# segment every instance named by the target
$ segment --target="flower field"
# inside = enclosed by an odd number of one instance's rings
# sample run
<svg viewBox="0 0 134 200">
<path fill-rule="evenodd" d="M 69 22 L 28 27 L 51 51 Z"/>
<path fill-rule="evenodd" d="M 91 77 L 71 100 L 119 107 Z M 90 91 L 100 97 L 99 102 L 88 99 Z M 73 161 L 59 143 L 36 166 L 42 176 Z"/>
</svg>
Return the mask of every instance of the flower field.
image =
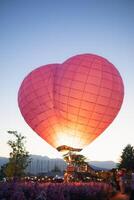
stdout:
<svg viewBox="0 0 134 200">
<path fill-rule="evenodd" d="M 111 195 L 112 191 L 112 186 L 108 184 L 104 183 L 95 182 L 85 183 L 41 183 L 43 184 L 36 182 L 37 183 L 27 182 L 22 182 L 24 183 L 18 182 L 13 182 L 9 183 L 7 182 L 5 183 L 0 183 L 0 200 L 108 200 Z"/>
</svg>

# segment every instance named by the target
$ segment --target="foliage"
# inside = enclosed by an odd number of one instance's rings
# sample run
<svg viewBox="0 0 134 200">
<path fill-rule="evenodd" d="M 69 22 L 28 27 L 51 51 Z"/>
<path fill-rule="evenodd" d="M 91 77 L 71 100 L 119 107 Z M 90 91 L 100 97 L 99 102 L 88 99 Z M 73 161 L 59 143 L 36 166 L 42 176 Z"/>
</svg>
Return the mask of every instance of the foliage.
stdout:
<svg viewBox="0 0 134 200">
<path fill-rule="evenodd" d="M 119 162 L 118 168 L 125 168 L 129 170 L 134 169 L 134 147 L 129 144 L 123 149 L 123 151 L 121 157 L 120 164 Z"/>
<path fill-rule="evenodd" d="M 82 155 L 79 154 L 79 155 L 74 156 L 72 162 L 74 165 L 79 166 L 86 164 L 87 164 L 86 159 L 86 157 Z"/>
<path fill-rule="evenodd" d="M 12 151 L 11 153 L 10 151 L 10 156 L 9 161 L 6 166 L 5 169 L 5 173 L 7 177 L 20 177 L 25 174 L 25 170 L 30 162 L 31 160 L 28 152 L 26 151 L 24 143 L 25 141 L 24 142 L 25 137 L 20 134 L 17 133 L 17 131 L 8 131 L 9 134 L 13 134 L 14 135 L 16 139 L 14 140 L 10 140 L 8 141 L 8 145 L 11 147 Z"/>
<path fill-rule="evenodd" d="M 0 171 L 0 180 L 1 180 L 6 176 L 5 171 L 5 170 L 7 166 L 7 164 L 5 164 L 1 166 Z"/>
<path fill-rule="evenodd" d="M 86 157 L 80 154 L 76 154 L 71 152 L 68 153 L 64 155 L 64 160 L 68 163 L 70 163 L 74 165 L 75 166 L 80 166 L 86 164 L 87 164 L 86 159 Z"/>
</svg>

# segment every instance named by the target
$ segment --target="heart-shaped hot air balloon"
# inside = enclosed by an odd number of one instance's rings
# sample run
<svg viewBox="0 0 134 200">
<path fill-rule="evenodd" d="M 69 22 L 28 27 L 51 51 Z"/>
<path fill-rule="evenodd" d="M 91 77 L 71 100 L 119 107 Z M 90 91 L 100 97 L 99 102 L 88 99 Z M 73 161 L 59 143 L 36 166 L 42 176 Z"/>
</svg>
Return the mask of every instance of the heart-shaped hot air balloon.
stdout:
<svg viewBox="0 0 134 200">
<path fill-rule="evenodd" d="M 34 131 L 55 148 L 58 148 L 62 146 L 67 146 L 75 148 L 82 148 L 89 144 L 103 132 L 112 122 L 120 110 L 122 104 L 124 93 L 123 81 L 118 71 L 113 64 L 112 64 L 107 60 L 99 56 L 90 54 L 83 54 L 81 55 L 73 56 L 67 60 L 62 64 L 51 64 L 42 66 L 34 70 L 24 79 L 19 90 L 18 97 L 18 102 L 20 110 L 25 120 Z"/>
</svg>

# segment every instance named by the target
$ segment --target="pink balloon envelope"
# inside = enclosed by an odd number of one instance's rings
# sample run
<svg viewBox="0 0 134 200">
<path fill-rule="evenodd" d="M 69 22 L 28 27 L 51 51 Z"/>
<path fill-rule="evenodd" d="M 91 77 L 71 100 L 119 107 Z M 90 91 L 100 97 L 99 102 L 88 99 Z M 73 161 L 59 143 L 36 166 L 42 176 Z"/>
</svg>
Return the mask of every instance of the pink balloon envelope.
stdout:
<svg viewBox="0 0 134 200">
<path fill-rule="evenodd" d="M 74 56 L 67 60 L 62 64 L 51 64 L 42 66 L 32 71 L 23 81 L 19 90 L 18 97 L 18 102 L 20 110 L 25 120 L 34 131 L 55 148 L 65 145 L 76 148 L 82 148 L 89 144 L 101 134 L 111 123 L 117 115 L 122 105 L 124 94 L 124 88 L 122 79 L 118 71 L 113 64 L 112 64 L 106 59 L 96 55 L 88 54 L 84 54 L 80 55 Z"/>
</svg>

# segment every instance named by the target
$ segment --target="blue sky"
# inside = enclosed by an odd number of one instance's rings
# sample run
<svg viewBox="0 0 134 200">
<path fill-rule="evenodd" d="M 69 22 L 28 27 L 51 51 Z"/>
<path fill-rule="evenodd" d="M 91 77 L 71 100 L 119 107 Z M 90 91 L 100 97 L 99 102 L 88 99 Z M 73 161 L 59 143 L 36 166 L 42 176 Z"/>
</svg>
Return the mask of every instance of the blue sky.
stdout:
<svg viewBox="0 0 134 200">
<path fill-rule="evenodd" d="M 1 95 L 0 102 L 0 156 L 8 156 L 10 150 L 7 144 L 9 136 L 6 132 L 8 130 L 17 130 L 27 137 L 27 148 L 31 154 L 38 154 L 52 156 L 59 156 L 56 151 L 48 145 L 37 135 L 32 131 L 24 121 L 19 111 L 17 103 L 17 96 L 18 90 L 23 79 L 30 71 L 41 65 L 51 63 L 61 62 L 74 55 L 84 53 L 92 53 L 97 54 L 106 58 L 116 66 L 120 72 L 124 81 L 125 89 L 125 96 L 121 111 L 110 126 L 99 138 L 86 148 L 83 152 L 88 157 L 93 160 L 104 160 L 108 159 L 117 161 L 122 150 L 128 143 L 134 145 L 134 104 L 133 106 L 134 96 L 133 88 L 134 82 L 134 24 L 134 0 L 56 0 L 7 0 L 0 0 L 0 72 L 1 76 L 0 81 L 0 91 Z M 36 148 L 39 144 L 40 148 Z"/>
</svg>

